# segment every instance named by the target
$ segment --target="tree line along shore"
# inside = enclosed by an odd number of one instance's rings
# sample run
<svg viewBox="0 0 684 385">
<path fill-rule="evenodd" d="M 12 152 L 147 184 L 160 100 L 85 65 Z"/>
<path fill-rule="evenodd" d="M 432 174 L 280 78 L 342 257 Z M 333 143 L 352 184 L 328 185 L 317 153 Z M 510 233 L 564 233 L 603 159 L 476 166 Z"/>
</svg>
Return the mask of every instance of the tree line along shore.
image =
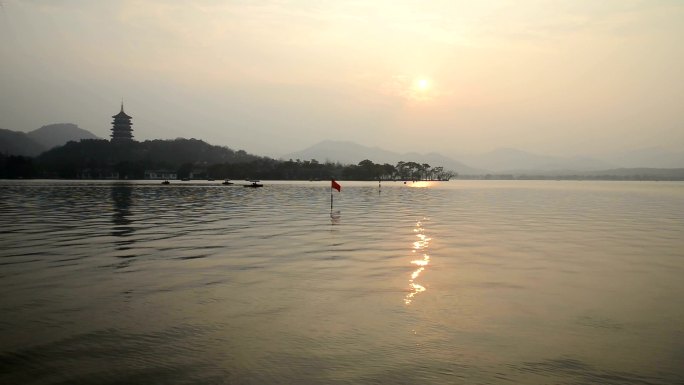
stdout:
<svg viewBox="0 0 684 385">
<path fill-rule="evenodd" d="M 44 152 L 35 157 L 8 155 L 0 155 L 0 178 L 11 179 L 57 178 L 66 179 L 145 179 L 151 176 L 172 175 L 178 179 L 244 179 L 311 180 L 331 178 L 353 180 L 448 180 L 458 174 L 443 167 L 409 161 L 400 161 L 396 165 L 375 163 L 366 159 L 354 165 L 344 165 L 338 162 L 320 162 L 316 160 L 280 160 L 249 154 L 242 150 L 235 151 L 227 147 L 215 146 L 196 139 L 154 140 L 140 142 L 114 143 L 106 140 L 89 139 L 76 142 L 72 141 Z"/>
</svg>

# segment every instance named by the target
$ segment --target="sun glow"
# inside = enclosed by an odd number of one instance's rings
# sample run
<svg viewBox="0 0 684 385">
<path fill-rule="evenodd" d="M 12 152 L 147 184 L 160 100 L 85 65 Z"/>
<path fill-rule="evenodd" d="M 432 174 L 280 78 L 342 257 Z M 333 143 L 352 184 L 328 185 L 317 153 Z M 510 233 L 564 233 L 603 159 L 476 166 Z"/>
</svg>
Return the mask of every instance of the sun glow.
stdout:
<svg viewBox="0 0 684 385">
<path fill-rule="evenodd" d="M 416 82 L 416 87 L 418 90 L 425 91 L 429 88 L 430 84 L 429 80 L 425 78 L 419 78 Z"/>
<path fill-rule="evenodd" d="M 440 88 L 436 82 L 429 76 L 412 74 L 396 74 L 385 82 L 380 84 L 380 91 L 384 94 L 404 99 L 410 105 L 422 104 L 436 99 L 439 95 Z"/>
<path fill-rule="evenodd" d="M 421 76 L 413 79 L 410 85 L 408 92 L 409 99 L 415 102 L 427 102 L 431 101 L 435 97 L 434 86 L 432 81 L 430 78 Z"/>
</svg>

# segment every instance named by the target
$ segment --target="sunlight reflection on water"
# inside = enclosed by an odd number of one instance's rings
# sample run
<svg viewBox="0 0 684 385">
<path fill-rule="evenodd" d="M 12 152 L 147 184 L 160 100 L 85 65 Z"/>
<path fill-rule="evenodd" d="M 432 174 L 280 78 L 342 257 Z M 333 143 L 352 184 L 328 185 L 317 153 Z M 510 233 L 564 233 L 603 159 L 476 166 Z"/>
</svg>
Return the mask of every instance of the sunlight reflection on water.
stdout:
<svg viewBox="0 0 684 385">
<path fill-rule="evenodd" d="M 423 218 L 423 220 L 416 223 L 414 230 L 419 240 L 412 243 L 413 247 L 411 252 L 416 255 L 420 254 L 421 258 L 412 260 L 410 263 L 419 267 L 411 273 L 409 281 L 409 292 L 404 299 L 405 304 L 409 305 L 417 294 L 426 291 L 426 288 L 415 281 L 426 268 L 430 261 L 430 256 L 428 253 L 429 242 L 432 240 L 424 233 L 423 223 L 429 220 L 428 218 Z"/>
<path fill-rule="evenodd" d="M 422 188 L 431 187 L 435 185 L 436 183 L 440 183 L 439 182 L 429 181 L 416 181 L 414 182 L 409 182 L 407 185 L 410 187 Z"/>
</svg>

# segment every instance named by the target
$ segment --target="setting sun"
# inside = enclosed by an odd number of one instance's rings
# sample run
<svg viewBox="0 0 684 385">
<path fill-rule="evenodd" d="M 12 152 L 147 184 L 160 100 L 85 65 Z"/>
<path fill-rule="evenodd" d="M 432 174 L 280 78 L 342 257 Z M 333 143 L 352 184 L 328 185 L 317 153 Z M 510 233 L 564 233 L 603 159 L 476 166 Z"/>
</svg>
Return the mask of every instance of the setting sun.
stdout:
<svg viewBox="0 0 684 385">
<path fill-rule="evenodd" d="M 424 78 L 421 78 L 417 80 L 417 88 L 420 90 L 426 90 L 429 88 L 429 84 L 430 85 L 428 80 Z"/>
<path fill-rule="evenodd" d="M 421 103 L 428 102 L 435 98 L 434 86 L 430 78 L 421 76 L 419 77 L 404 77 L 403 83 L 399 82 L 397 89 L 397 93 L 409 101 Z"/>
</svg>

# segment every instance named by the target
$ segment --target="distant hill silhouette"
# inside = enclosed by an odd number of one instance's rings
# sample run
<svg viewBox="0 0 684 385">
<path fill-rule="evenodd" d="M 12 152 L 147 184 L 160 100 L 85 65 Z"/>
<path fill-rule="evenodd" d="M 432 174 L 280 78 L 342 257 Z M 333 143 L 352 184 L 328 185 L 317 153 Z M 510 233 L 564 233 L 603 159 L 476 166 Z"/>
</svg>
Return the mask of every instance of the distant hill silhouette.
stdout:
<svg viewBox="0 0 684 385">
<path fill-rule="evenodd" d="M 306 160 L 315 159 L 322 162 L 326 161 L 339 162 L 345 164 L 356 164 L 361 161 L 367 159 L 377 163 L 384 163 L 395 164 L 400 161 L 412 161 L 422 163 L 427 163 L 433 166 L 442 166 L 446 170 L 454 171 L 460 174 L 481 174 L 486 173 L 486 170 L 477 169 L 439 154 L 435 153 L 426 154 L 412 153 L 402 154 L 386 150 L 376 147 L 367 147 L 354 142 L 344 141 L 333 141 L 327 140 L 314 145 L 303 150 L 283 155 L 279 158 L 286 160 L 291 159 L 297 159 Z"/>
<path fill-rule="evenodd" d="M 28 156 L 35 156 L 46 150 L 45 146 L 38 143 L 27 135 L 26 133 L 4 129 L 0 129 L 0 154 Z"/>
<path fill-rule="evenodd" d="M 70 141 L 77 141 L 83 139 L 98 139 L 98 137 L 86 130 L 80 128 L 76 125 L 71 123 L 63 123 L 46 125 L 27 133 L 3 129 L 0 129 L 0 153 L 10 155 L 17 155 L 34 157 L 51 148 L 63 145 Z"/>
<path fill-rule="evenodd" d="M 498 173 L 520 174 L 520 173 L 556 171 L 590 171 L 610 169 L 619 167 L 617 165 L 600 160 L 587 157 L 564 157 L 540 155 L 512 148 L 501 148 L 482 154 L 460 156 L 460 158 L 472 165 Z"/>
<path fill-rule="evenodd" d="M 201 140 L 180 138 L 173 140 L 154 140 L 141 142 L 115 143 L 101 139 L 88 139 L 77 142 L 68 142 L 64 146 L 56 147 L 43 153 L 36 158 L 38 162 L 48 174 L 60 177 L 72 178 L 77 177 L 84 170 L 90 170 L 97 173 L 116 171 L 121 175 L 133 178 L 142 178 L 145 170 L 157 168 L 175 170 L 184 169 L 188 172 L 195 168 L 203 169 L 214 164 L 244 163 L 256 161 L 263 158 L 241 151 L 234 151 L 230 148 L 211 145 Z"/>
<path fill-rule="evenodd" d="M 99 139 L 96 135 L 84 129 L 80 128 L 75 124 L 71 123 L 61 123 L 59 124 L 54 124 L 46 125 L 27 133 L 29 137 L 46 148 L 47 149 L 63 145 L 70 141 L 77 141 L 83 139 Z"/>
<path fill-rule="evenodd" d="M 675 180 L 679 181 L 684 180 L 684 168 L 619 168 L 612 169 L 589 171 L 533 171 L 525 173 L 520 173 L 515 176 L 516 179 L 569 179 L 574 180 L 578 179 L 597 180 L 647 180 L 656 181 Z M 492 179 L 497 179 L 495 174 Z"/>
<path fill-rule="evenodd" d="M 661 147 L 649 147 L 647 148 L 642 148 L 626 151 L 613 155 L 608 158 L 610 161 L 623 167 L 675 168 L 684 168 L 684 152 L 680 152 L 670 151 Z"/>
<path fill-rule="evenodd" d="M 605 176 L 628 177 L 633 176 L 636 180 L 640 177 L 644 179 L 661 179 L 668 180 L 666 179 L 684 180 L 684 168 L 620 168 L 616 169 L 604 170 L 588 172 L 585 174 L 596 177 Z"/>
<path fill-rule="evenodd" d="M 490 175 L 494 178 L 501 177 L 530 177 L 551 178 L 557 176 L 567 177 L 613 179 L 618 178 L 639 180 L 641 178 L 654 180 L 681 179 L 681 171 L 684 166 L 684 153 L 680 154 L 666 151 L 660 148 L 643 149 L 627 152 L 609 159 L 613 162 L 587 157 L 566 157 L 541 155 L 511 148 L 502 148 L 481 154 L 457 156 L 458 161 L 437 153 L 424 154 L 412 153 L 402 154 L 375 147 L 368 147 L 353 142 L 337 141 L 324 141 L 300 151 L 283 155 L 280 159 L 316 159 L 320 161 L 332 161 L 347 164 L 354 164 L 364 159 L 369 159 L 375 162 L 385 162 L 393 164 L 401 160 L 411 160 L 432 165 L 439 165 L 448 170 L 457 171 L 462 178 Z"/>
</svg>

